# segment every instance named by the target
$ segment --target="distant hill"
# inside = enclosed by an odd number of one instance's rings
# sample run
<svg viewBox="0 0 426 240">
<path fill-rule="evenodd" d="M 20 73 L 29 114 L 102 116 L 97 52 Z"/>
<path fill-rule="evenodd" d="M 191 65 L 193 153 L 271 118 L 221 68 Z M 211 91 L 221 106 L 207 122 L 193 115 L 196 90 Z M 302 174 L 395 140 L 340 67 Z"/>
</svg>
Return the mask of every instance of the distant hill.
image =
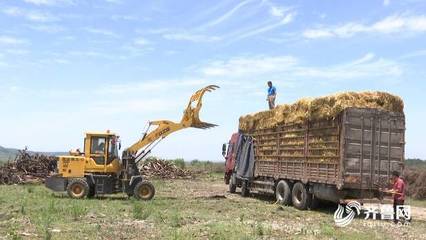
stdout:
<svg viewBox="0 0 426 240">
<path fill-rule="evenodd" d="M 4 162 L 10 160 L 14 160 L 16 156 L 18 153 L 19 149 L 11 148 L 7 148 L 0 146 L 0 162 Z M 42 152 L 28 151 L 31 153 L 38 153 L 48 155 L 54 155 L 52 156 L 61 155 L 65 155 L 69 153 L 65 152 Z"/>
<path fill-rule="evenodd" d="M 14 159 L 16 155 L 18 152 L 18 150 L 16 149 L 11 148 L 7 148 L 0 146 L 0 161 L 6 161 L 10 159 L 10 160 Z"/>
</svg>

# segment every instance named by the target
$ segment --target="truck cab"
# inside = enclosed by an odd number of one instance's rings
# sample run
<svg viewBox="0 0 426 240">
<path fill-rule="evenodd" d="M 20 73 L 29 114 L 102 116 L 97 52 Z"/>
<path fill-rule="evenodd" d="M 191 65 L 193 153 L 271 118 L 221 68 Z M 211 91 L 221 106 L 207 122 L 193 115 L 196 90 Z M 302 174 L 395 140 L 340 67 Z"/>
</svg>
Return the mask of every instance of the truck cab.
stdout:
<svg viewBox="0 0 426 240">
<path fill-rule="evenodd" d="M 236 157 L 238 141 L 240 137 L 240 133 L 233 133 L 228 143 L 223 144 L 222 149 L 222 155 L 224 156 L 225 160 L 225 174 L 224 179 L 226 184 L 229 184 L 230 179 L 234 169 Z"/>
</svg>

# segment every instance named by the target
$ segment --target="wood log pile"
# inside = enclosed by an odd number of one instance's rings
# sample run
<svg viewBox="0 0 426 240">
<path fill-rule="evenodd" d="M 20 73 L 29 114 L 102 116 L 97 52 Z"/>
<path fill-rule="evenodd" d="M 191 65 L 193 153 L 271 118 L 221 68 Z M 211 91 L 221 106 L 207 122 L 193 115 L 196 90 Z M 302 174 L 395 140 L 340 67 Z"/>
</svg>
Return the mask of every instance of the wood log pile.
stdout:
<svg viewBox="0 0 426 240">
<path fill-rule="evenodd" d="M 405 182 L 407 185 L 406 194 L 412 198 L 421 200 L 422 199 L 426 199 L 426 169 L 423 169 L 409 168 L 405 170 L 404 171 L 403 178 Z"/>
<path fill-rule="evenodd" d="M 43 182 L 44 180 L 49 174 L 52 170 L 53 172 L 56 167 L 56 157 L 52 156 L 48 156 L 41 154 L 36 153 L 34 154 L 29 153 L 26 149 L 19 151 L 14 161 L 8 162 L 0 166 L 0 184 L 19 184 L 28 183 Z"/>
<path fill-rule="evenodd" d="M 159 178 L 168 179 L 186 178 L 190 178 L 193 176 L 192 175 L 191 171 L 183 169 L 175 165 L 172 161 L 162 160 L 163 159 L 150 158 L 142 163 L 140 170 L 142 174 L 143 175 L 147 177 Z"/>
</svg>

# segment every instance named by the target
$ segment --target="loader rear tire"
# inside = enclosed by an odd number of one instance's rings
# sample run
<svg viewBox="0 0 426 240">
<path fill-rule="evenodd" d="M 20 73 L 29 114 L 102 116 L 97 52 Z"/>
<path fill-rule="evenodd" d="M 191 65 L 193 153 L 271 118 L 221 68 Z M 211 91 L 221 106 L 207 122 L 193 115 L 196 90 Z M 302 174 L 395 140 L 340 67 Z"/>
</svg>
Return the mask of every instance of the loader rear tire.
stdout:
<svg viewBox="0 0 426 240">
<path fill-rule="evenodd" d="M 294 184 L 292 191 L 292 198 L 293 206 L 298 209 L 301 210 L 306 210 L 311 204 L 312 196 L 313 195 L 309 193 L 308 190 L 305 185 L 300 182 L 298 182 Z"/>
<path fill-rule="evenodd" d="M 276 199 L 279 204 L 289 206 L 287 205 L 291 205 L 292 201 L 292 192 L 289 183 L 285 180 L 280 180 L 276 186 L 275 193 Z"/>
<path fill-rule="evenodd" d="M 136 185 L 133 192 L 133 195 L 136 199 L 141 200 L 150 200 L 154 197 L 155 193 L 155 189 L 151 182 L 146 181 L 142 181 L 137 184 Z"/>
<path fill-rule="evenodd" d="M 89 193 L 90 189 L 88 184 L 85 179 L 71 179 L 67 187 L 67 191 L 68 195 L 72 198 L 80 199 L 86 197 Z"/>
</svg>

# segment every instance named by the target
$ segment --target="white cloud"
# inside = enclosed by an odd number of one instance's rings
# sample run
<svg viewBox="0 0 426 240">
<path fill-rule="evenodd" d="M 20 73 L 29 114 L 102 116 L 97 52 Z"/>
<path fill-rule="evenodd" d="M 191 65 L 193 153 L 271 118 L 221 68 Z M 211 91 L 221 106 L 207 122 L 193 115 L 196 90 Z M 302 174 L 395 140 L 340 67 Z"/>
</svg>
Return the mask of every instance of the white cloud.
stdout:
<svg viewBox="0 0 426 240">
<path fill-rule="evenodd" d="M 90 105 L 88 110 L 93 113 L 93 112 L 98 113 L 103 115 L 108 114 L 115 115 L 113 114 L 132 112 L 137 111 L 148 112 L 153 113 L 151 112 L 156 112 L 171 111 L 175 109 L 180 106 L 176 102 L 170 101 L 166 99 L 132 99 L 122 100 L 124 99 L 117 100 L 115 99 L 110 101 L 106 100 L 107 101 L 96 102 Z"/>
<path fill-rule="evenodd" d="M 229 37 L 234 40 L 238 40 L 257 35 L 267 32 L 282 26 L 288 24 L 293 21 L 294 17 L 296 16 L 296 12 L 291 12 L 286 14 L 277 22 L 273 22 L 275 23 L 265 25 L 251 29 L 250 29 L 246 31 L 235 34 L 235 36 Z"/>
<path fill-rule="evenodd" d="M 110 30 L 97 28 L 87 27 L 88 28 L 84 28 L 84 30 L 90 33 L 94 34 L 98 34 L 103 35 L 108 37 L 119 38 L 120 36 L 114 32 Z"/>
<path fill-rule="evenodd" d="M 356 65 L 368 62 L 374 59 L 375 58 L 375 54 L 371 53 L 368 53 L 361 58 L 356 60 L 351 63 L 352 65 Z"/>
<path fill-rule="evenodd" d="M 228 19 L 233 15 L 241 8 L 248 4 L 249 3 L 253 1 L 251 0 L 248 0 L 241 2 L 237 5 L 228 11 L 224 14 L 217 18 L 207 23 L 204 27 L 209 27 L 217 25 L 227 20 Z"/>
<path fill-rule="evenodd" d="M 105 0 L 105 2 L 115 4 L 122 4 L 123 2 L 123 0 Z"/>
<path fill-rule="evenodd" d="M 10 16 L 17 17 L 22 17 L 30 21 L 37 22 L 51 22 L 56 21 L 59 19 L 57 17 L 45 12 L 38 11 L 32 10 L 27 10 L 15 7 L 10 7 L 3 10 L 3 13 Z"/>
<path fill-rule="evenodd" d="M 21 49 L 12 48 L 5 50 L 5 54 L 6 53 L 14 55 L 25 55 L 29 53 L 29 51 L 25 49 Z"/>
<path fill-rule="evenodd" d="M 358 79 L 362 80 L 366 78 L 376 78 L 380 79 L 383 77 L 400 77 L 403 73 L 403 68 L 399 63 L 392 60 L 381 58 L 377 58 L 371 54 L 367 54 L 359 59 L 357 59 L 348 63 L 333 65 L 326 67 L 316 67 L 302 66 L 294 71 L 293 73 L 295 76 L 308 77 L 314 79 L 326 79 L 337 80 Z"/>
<path fill-rule="evenodd" d="M 64 4 L 74 4 L 74 0 L 24 0 L 24 2 L 33 4 L 38 5 L 45 5 L 50 6 Z"/>
<path fill-rule="evenodd" d="M 284 17 L 285 15 L 286 9 L 281 8 L 276 6 L 272 6 L 270 9 L 270 13 L 272 16 L 279 17 Z"/>
<path fill-rule="evenodd" d="M 112 20 L 117 21 L 123 20 L 127 21 L 131 21 L 138 20 L 138 17 L 137 16 L 129 15 L 112 15 L 111 18 Z"/>
<path fill-rule="evenodd" d="M 388 6 L 390 4 L 390 0 L 384 0 L 383 3 L 384 6 Z"/>
<path fill-rule="evenodd" d="M 364 33 L 380 33 L 385 34 L 401 32 L 426 32 L 426 16 L 423 15 L 415 16 L 397 15 L 393 15 L 371 24 L 364 24 L 353 22 L 344 24 L 339 26 L 335 26 L 327 27 L 326 26 L 310 29 L 308 29 L 303 32 L 303 37 L 311 39 L 324 38 L 337 37 L 342 38 L 346 38 L 351 37 L 357 34 Z"/>
<path fill-rule="evenodd" d="M 27 40 L 13 37 L 10 36 L 0 35 L 0 44 L 5 45 L 16 45 L 25 44 L 29 42 Z"/>
<path fill-rule="evenodd" d="M 52 25 L 40 24 L 38 25 L 28 25 L 28 27 L 36 31 L 50 33 L 56 33 L 61 32 L 65 30 L 65 28 L 59 25 Z"/>
<path fill-rule="evenodd" d="M 293 57 L 289 56 L 269 57 L 255 56 L 257 57 L 239 57 L 230 59 L 226 61 L 213 61 L 207 66 L 201 69 L 201 73 L 207 76 L 235 76 L 258 75 L 265 73 L 274 72 L 278 70 L 280 71 L 286 68 L 297 65 L 297 59 Z"/>
<path fill-rule="evenodd" d="M 426 49 L 422 49 L 424 50 L 419 50 L 405 54 L 404 55 L 399 58 L 401 59 L 407 59 L 411 58 L 420 57 L 426 56 Z"/>
<path fill-rule="evenodd" d="M 330 31 L 321 29 L 308 29 L 303 32 L 303 36 L 306 38 L 312 38 L 310 39 L 321 38 L 332 37 L 333 35 Z"/>
<path fill-rule="evenodd" d="M 195 34 L 182 32 L 180 33 L 167 33 L 162 35 L 163 37 L 164 38 L 170 40 L 186 41 L 195 42 L 214 42 L 219 41 L 223 38 L 216 36 L 212 36 L 199 34 Z"/>
<path fill-rule="evenodd" d="M 111 59 L 115 59 L 115 57 L 104 53 L 92 50 L 87 50 L 89 51 L 71 51 L 67 53 L 72 56 L 83 57 L 100 58 Z"/>
<path fill-rule="evenodd" d="M 403 73 L 403 69 L 401 64 L 395 61 L 376 57 L 373 53 L 368 53 L 362 57 L 346 63 L 331 65 L 323 67 L 310 66 L 302 64 L 300 60 L 292 56 L 260 56 L 232 58 L 228 60 L 213 61 L 201 68 L 200 72 L 207 77 L 234 78 L 250 78 L 254 76 L 269 76 L 268 74 L 275 76 L 284 76 L 292 78 L 302 77 L 314 80 L 327 79 L 337 80 L 354 79 L 360 79 L 368 77 L 400 77 Z"/>
<path fill-rule="evenodd" d="M 134 38 L 134 42 L 133 40 L 134 45 L 141 46 L 146 46 L 151 44 L 152 43 L 148 40 L 144 38 L 140 37 L 135 39 Z"/>
<path fill-rule="evenodd" d="M 139 82 L 134 82 L 122 84 L 115 84 L 102 87 L 96 90 L 95 93 L 100 94 L 104 94 L 108 95 L 113 94 L 123 94 L 127 95 L 132 93 L 143 92 L 150 92 L 158 90 L 164 91 L 170 89 L 176 90 L 176 88 L 183 87 L 191 87 L 204 85 L 208 82 L 204 79 L 178 79 L 174 80 L 168 79 L 170 80 L 155 80 Z"/>
</svg>

